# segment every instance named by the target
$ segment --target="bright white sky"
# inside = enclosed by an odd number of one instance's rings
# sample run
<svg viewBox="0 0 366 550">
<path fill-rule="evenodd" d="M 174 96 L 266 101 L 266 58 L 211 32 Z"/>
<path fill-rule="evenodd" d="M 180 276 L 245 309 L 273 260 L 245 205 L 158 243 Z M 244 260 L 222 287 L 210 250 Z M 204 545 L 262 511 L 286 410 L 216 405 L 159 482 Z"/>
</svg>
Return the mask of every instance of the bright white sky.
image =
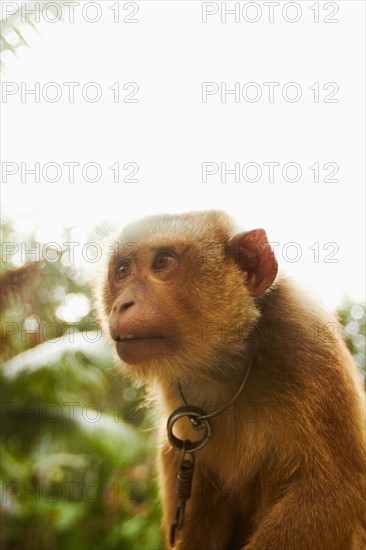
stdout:
<svg viewBox="0 0 366 550">
<path fill-rule="evenodd" d="M 66 23 L 50 23 L 51 12 L 41 13 L 40 37 L 29 26 L 23 29 L 31 48 L 20 47 L 17 57 L 6 55 L 6 70 L 2 78 L 3 171 L 2 212 L 26 238 L 34 229 L 40 242 L 61 241 L 62 228 L 74 226 L 73 239 L 83 244 L 94 225 L 106 222 L 119 227 L 129 221 L 153 213 L 219 208 L 228 212 L 246 229 L 265 227 L 271 241 L 280 243 L 275 249 L 282 270 L 302 281 L 332 309 L 347 295 L 356 300 L 364 299 L 364 230 L 365 70 L 364 17 L 364 1 L 310 2 L 305 1 L 275 5 L 272 24 L 268 2 L 240 2 L 239 23 L 232 14 L 221 23 L 220 2 L 179 1 L 91 2 L 81 0 L 74 13 L 74 23 L 65 5 Z M 233 173 L 221 182 L 220 163 L 232 169 L 237 162 L 246 175 L 236 182 Z M 30 173 L 22 176 L 21 164 L 30 169 L 40 162 L 41 175 L 38 184 Z M 226 102 L 220 101 L 220 88 L 239 86 L 240 96 L 226 95 Z M 82 167 L 95 162 L 102 174 L 98 182 L 89 181 L 96 173 L 91 166 L 83 178 Z M 40 87 L 39 103 L 30 95 L 21 98 L 21 90 Z M 217 173 L 202 181 L 202 164 L 207 161 Z M 202 102 L 202 82 L 216 83 L 209 88 L 215 92 Z M 138 103 L 114 102 L 117 86 L 122 98 L 130 94 Z M 127 162 L 138 165 L 137 182 L 122 181 L 135 167 Z M 67 163 L 81 163 L 75 169 L 75 181 L 70 183 Z M 42 170 L 49 162 L 60 165 L 59 182 L 48 181 L 57 175 L 54 167 Z M 108 167 L 120 165 L 121 182 L 113 182 L 114 172 Z M 69 102 L 69 88 L 64 82 L 75 83 L 75 102 Z M 1 8 L 12 12 L 17 3 L 4 1 Z M 85 100 L 93 98 L 96 90 L 95 83 L 102 97 L 96 103 Z M 271 182 L 268 163 L 277 163 Z M 302 96 L 296 103 L 284 99 L 283 94 L 291 100 L 297 92 Z M 202 11 L 217 11 L 202 21 Z M 58 101 L 51 102 L 57 89 L 62 94 Z M 273 102 L 269 101 L 270 81 L 274 94 Z M 256 102 L 250 101 L 257 93 L 263 96 Z M 234 8 L 235 2 L 226 2 L 226 8 Z M 136 23 L 123 22 L 124 18 L 136 19 Z M 284 167 L 288 163 L 296 163 L 297 168 Z M 299 181 L 285 181 L 294 179 L 300 169 Z M 119 7 L 119 22 L 114 22 Z"/>
</svg>

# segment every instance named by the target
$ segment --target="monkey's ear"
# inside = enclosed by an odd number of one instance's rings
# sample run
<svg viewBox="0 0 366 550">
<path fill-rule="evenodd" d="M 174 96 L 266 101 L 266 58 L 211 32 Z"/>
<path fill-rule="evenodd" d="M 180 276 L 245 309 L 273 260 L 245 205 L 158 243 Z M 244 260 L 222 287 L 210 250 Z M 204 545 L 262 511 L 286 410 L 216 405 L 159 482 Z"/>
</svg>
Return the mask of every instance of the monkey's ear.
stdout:
<svg viewBox="0 0 366 550">
<path fill-rule="evenodd" d="M 264 230 L 262 229 L 257 229 L 236 235 L 227 245 L 225 254 L 234 256 L 236 262 L 239 266 L 241 270 L 247 274 L 246 284 L 249 291 L 253 296 L 257 296 L 261 294 L 272 284 L 276 277 L 278 270 L 278 265 Z"/>
</svg>

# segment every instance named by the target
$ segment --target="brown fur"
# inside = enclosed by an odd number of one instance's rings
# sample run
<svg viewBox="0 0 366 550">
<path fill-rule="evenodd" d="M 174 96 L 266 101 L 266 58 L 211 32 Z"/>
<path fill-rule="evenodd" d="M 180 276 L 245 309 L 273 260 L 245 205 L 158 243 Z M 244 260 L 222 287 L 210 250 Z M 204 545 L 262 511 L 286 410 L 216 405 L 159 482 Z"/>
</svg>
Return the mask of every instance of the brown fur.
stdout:
<svg viewBox="0 0 366 550">
<path fill-rule="evenodd" d="M 176 390 L 175 381 L 179 377 L 188 403 L 212 411 L 230 400 L 240 385 L 251 357 L 252 368 L 247 384 L 230 409 L 210 420 L 212 435 L 206 446 L 197 452 L 192 497 L 187 503 L 184 527 L 177 534 L 175 548 L 185 550 L 357 550 L 366 547 L 365 502 L 364 398 L 352 358 L 338 333 L 333 335 L 335 324 L 327 325 L 332 320 L 282 277 L 266 291 L 276 273 L 275 260 L 264 246 L 263 233 L 238 234 L 230 219 L 219 212 L 153 217 L 131 225 L 121 234 L 119 252 L 111 259 L 108 278 L 104 277 L 97 292 L 99 314 L 106 329 L 115 334 L 151 332 L 152 328 L 167 337 L 141 360 L 138 353 L 124 368 L 135 380 L 150 380 L 161 415 L 158 467 L 163 504 L 163 529 L 168 542 L 170 524 L 174 520 L 177 502 L 175 493 L 178 453 L 167 443 L 166 424 L 168 416 L 182 404 Z M 169 248 L 178 243 L 178 264 L 162 274 L 151 273 L 152 248 Z M 115 281 L 116 266 L 126 255 L 133 260 L 132 274 L 124 281 Z M 175 434 L 182 439 L 195 437 L 189 422 L 182 420 L 174 427 Z M 261 246 L 260 257 L 250 250 L 250 239 Z M 134 248 L 122 249 L 125 242 L 135 242 Z"/>
</svg>

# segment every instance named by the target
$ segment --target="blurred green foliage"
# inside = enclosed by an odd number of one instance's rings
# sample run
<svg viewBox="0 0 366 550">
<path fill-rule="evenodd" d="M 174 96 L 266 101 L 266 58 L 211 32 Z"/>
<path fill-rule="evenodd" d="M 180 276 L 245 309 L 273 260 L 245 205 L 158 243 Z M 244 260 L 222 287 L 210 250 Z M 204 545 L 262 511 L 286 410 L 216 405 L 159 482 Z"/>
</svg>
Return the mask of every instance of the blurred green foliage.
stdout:
<svg viewBox="0 0 366 550">
<path fill-rule="evenodd" d="M 155 443 L 152 417 L 143 407 L 143 389 L 138 390 L 114 368 L 109 346 L 105 343 L 92 312 L 90 291 L 84 274 L 63 255 L 55 262 L 39 261 L 19 266 L 13 263 L 15 255 L 9 254 L 8 262 L 1 264 L 2 301 L 1 328 L 2 347 L 1 392 L 2 421 L 1 440 L 1 519 L 0 544 L 2 549 L 43 550 L 124 549 L 161 549 L 160 528 L 160 508 L 154 469 Z M 3 226 L 3 243 L 19 242 L 10 226 Z M 36 245 L 28 242 L 28 249 Z"/>
<path fill-rule="evenodd" d="M 360 375 L 364 380 L 366 379 L 365 364 L 366 366 L 365 355 L 366 332 L 365 313 L 365 307 L 361 304 L 356 304 L 347 298 L 338 310 L 338 316 L 343 328 L 343 333 L 348 346 L 352 353 L 356 364 L 360 371 Z"/>
<path fill-rule="evenodd" d="M 17 51 L 20 46 L 31 46 L 24 35 L 24 31 L 26 27 L 31 27 L 34 31 L 38 33 L 37 26 L 38 28 L 37 19 L 34 14 L 35 11 L 39 13 L 42 9 L 47 9 L 48 16 L 57 20 L 59 10 L 62 14 L 63 2 L 60 0 L 54 0 L 52 3 L 47 0 L 26 0 L 19 2 L 8 2 L 7 10 L 4 8 L 0 29 L 0 56 L 1 70 L 4 70 L 4 54 L 10 51 L 13 55 L 17 55 Z M 60 21 L 64 20 L 61 16 Z"/>
<path fill-rule="evenodd" d="M 128 379 L 121 376 L 113 365 L 108 345 L 104 341 L 92 312 L 90 291 L 84 273 L 63 253 L 53 261 L 38 261 L 27 264 L 21 263 L 9 244 L 9 258 L 1 266 L 1 329 L 3 366 L 1 372 L 2 429 L 1 434 L 1 548 L 28 550 L 114 550 L 153 550 L 161 548 L 159 524 L 161 514 L 154 469 L 155 444 L 152 413 L 143 408 L 143 390 L 134 388 Z M 365 367 L 365 311 L 361 305 L 346 301 L 338 313 L 344 327 L 346 339 L 360 369 Z M 19 243 L 21 239 L 8 224 L 2 227 L 3 243 Z M 34 240 L 26 246 L 36 248 Z"/>
</svg>

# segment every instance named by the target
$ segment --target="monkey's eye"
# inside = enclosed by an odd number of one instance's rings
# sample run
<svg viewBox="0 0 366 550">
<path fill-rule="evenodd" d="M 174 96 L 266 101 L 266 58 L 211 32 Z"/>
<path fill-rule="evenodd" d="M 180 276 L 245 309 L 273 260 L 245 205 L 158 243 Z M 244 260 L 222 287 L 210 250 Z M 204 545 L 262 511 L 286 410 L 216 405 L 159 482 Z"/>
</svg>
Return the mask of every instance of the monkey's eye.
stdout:
<svg viewBox="0 0 366 550">
<path fill-rule="evenodd" d="M 122 280 L 129 276 L 131 272 L 131 265 L 129 261 L 125 260 L 123 260 L 118 264 L 116 272 L 116 279 L 118 280 Z"/>
<path fill-rule="evenodd" d="M 152 264 L 152 268 L 156 271 L 161 271 L 166 269 L 175 265 L 177 261 L 177 257 L 176 256 L 173 252 L 164 250 L 165 251 L 159 251 L 156 255 L 154 259 Z"/>
</svg>

